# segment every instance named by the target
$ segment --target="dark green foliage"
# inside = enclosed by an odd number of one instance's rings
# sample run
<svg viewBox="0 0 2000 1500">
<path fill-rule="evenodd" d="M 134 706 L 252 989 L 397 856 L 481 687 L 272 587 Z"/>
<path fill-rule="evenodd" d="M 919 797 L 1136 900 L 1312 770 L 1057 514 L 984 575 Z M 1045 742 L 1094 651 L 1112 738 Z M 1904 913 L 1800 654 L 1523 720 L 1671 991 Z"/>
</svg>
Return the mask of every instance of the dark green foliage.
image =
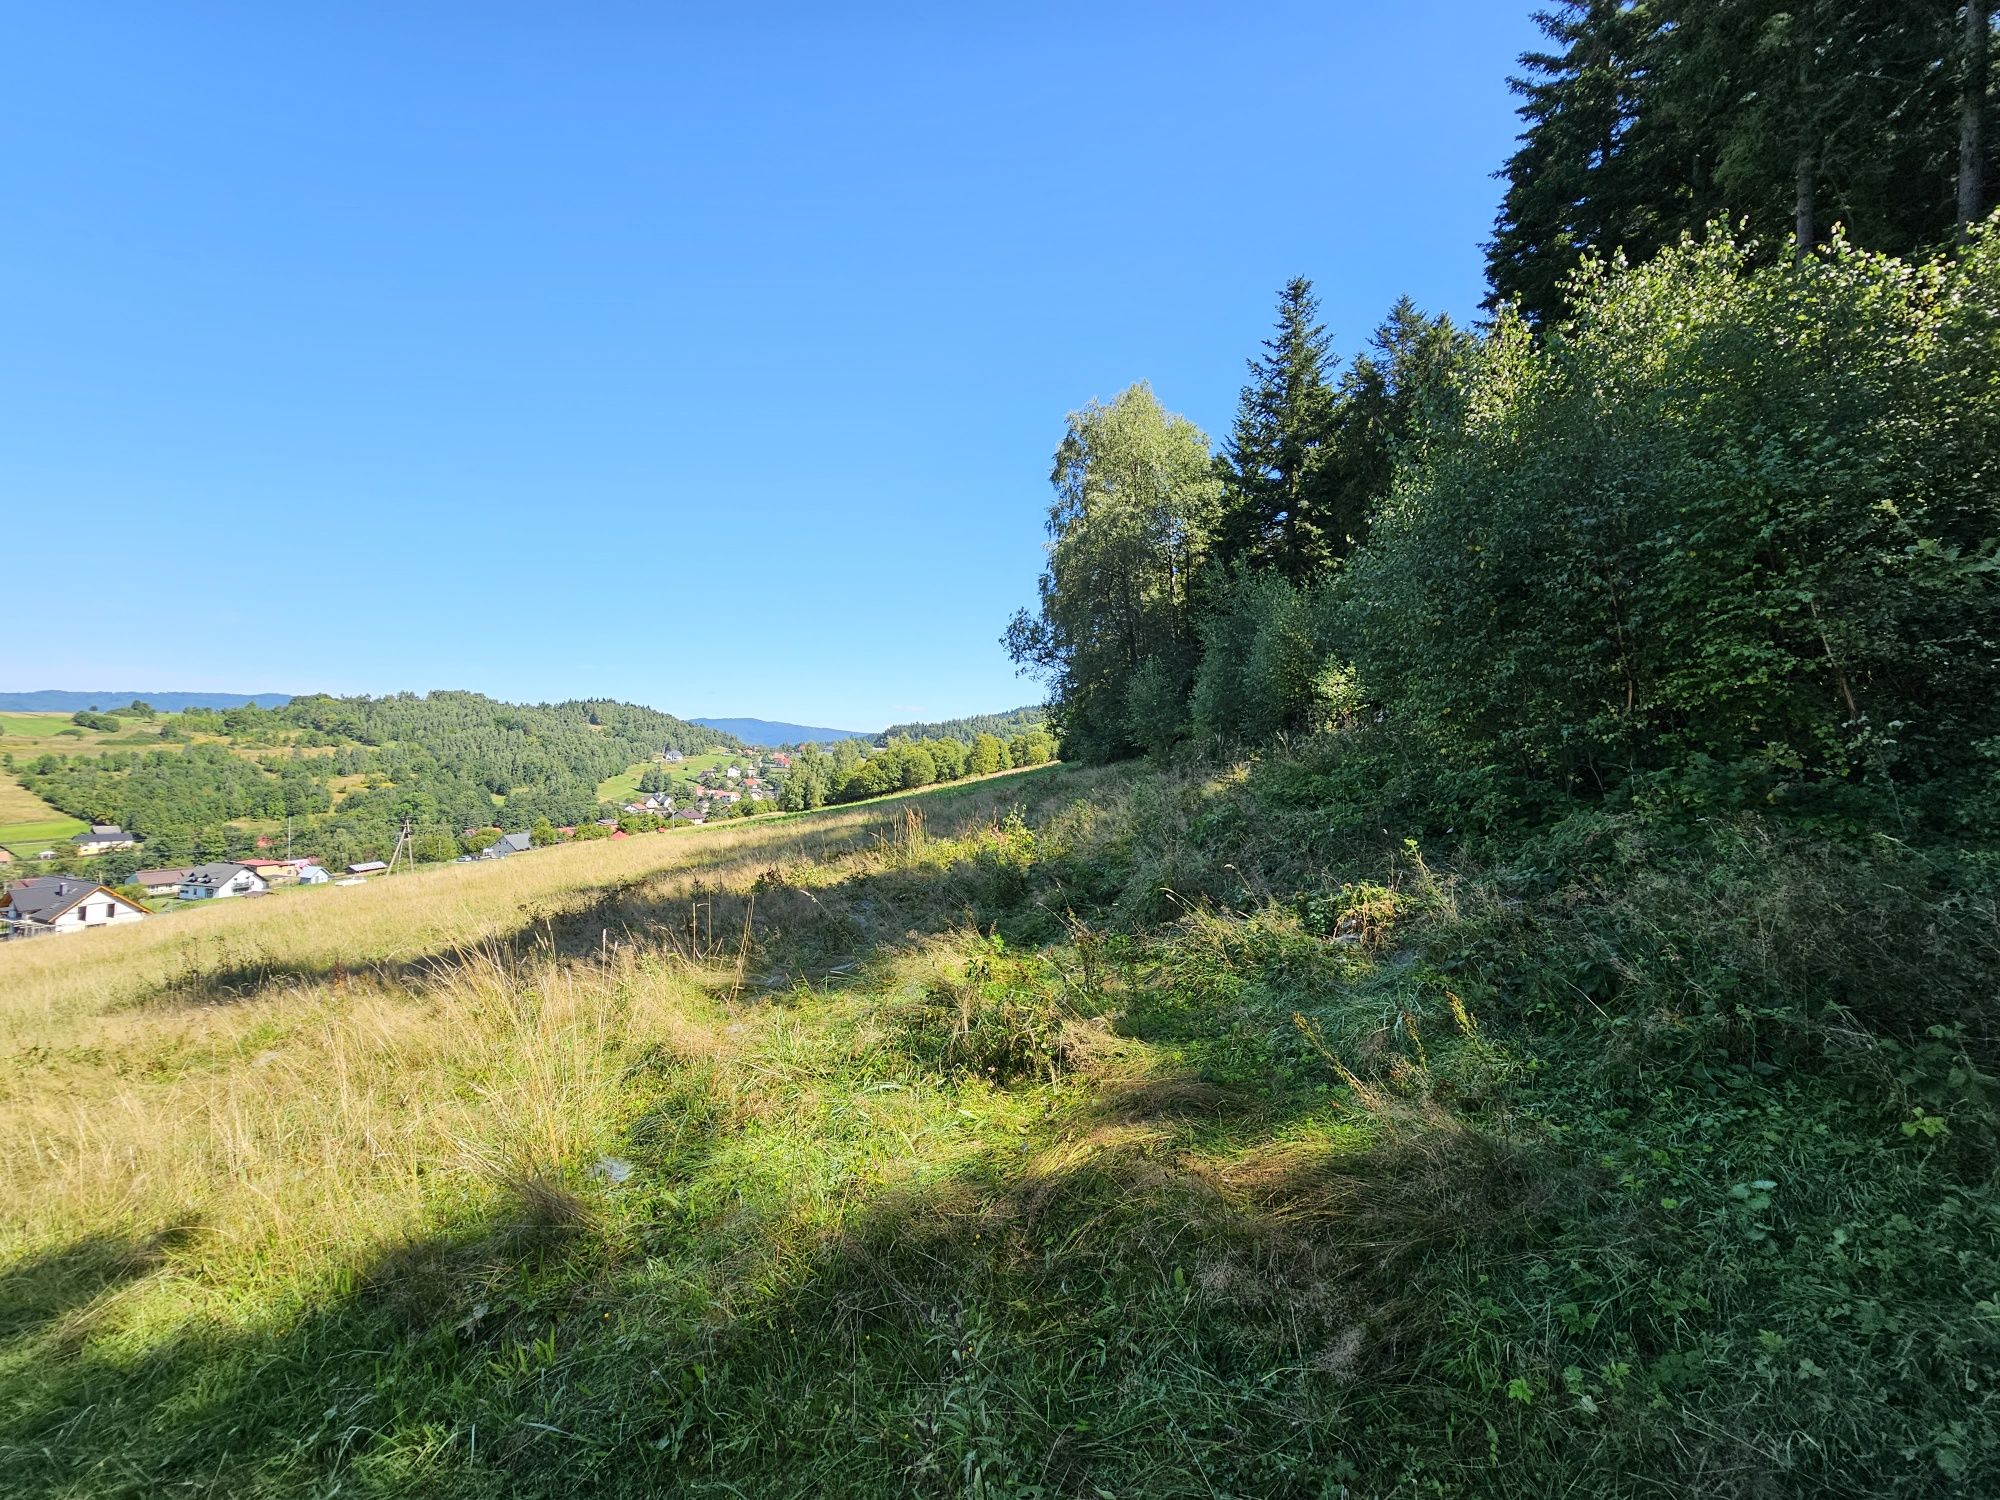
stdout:
<svg viewBox="0 0 2000 1500">
<path fill-rule="evenodd" d="M 1403 298 L 1337 382 L 1308 282 L 1290 282 L 1281 297 L 1278 332 L 1253 367 L 1230 442 L 1215 462 L 1220 496 L 1207 495 L 1185 459 L 1193 430 L 1164 423 L 1150 392 L 1129 391 L 1116 407 L 1077 414 L 1057 467 L 1060 500 L 1049 521 L 1057 542 L 1038 617 L 1017 615 L 1006 640 L 1017 660 L 1051 680 L 1064 746 L 1072 757 L 1098 761 L 1140 751 L 1163 753 L 1191 733 L 1249 741 L 1326 722 L 1313 706 L 1332 646 L 1326 605 L 1330 572 L 1364 540 L 1400 464 L 1411 462 L 1437 434 L 1455 431 L 1471 338 Z"/>
<path fill-rule="evenodd" d="M 1224 510 L 1214 538 L 1219 560 L 1269 567 L 1294 580 L 1307 576 L 1351 547 L 1346 515 L 1337 515 L 1324 460 L 1333 433 L 1334 403 L 1330 346 L 1309 281 L 1295 277 L 1281 292 L 1275 334 L 1264 343 L 1265 354 L 1249 362 L 1251 383 L 1242 390 L 1232 432 L 1217 461 L 1225 486 Z"/>
<path fill-rule="evenodd" d="M 795 754 L 781 789 L 779 806 L 785 810 L 805 810 L 833 803 L 850 802 L 1015 767 L 1040 765 L 1056 758 L 1056 741 L 1046 729 L 1037 727 L 1015 735 L 1010 744 L 985 734 L 970 744 L 957 739 L 897 740 L 869 754 L 854 741 L 839 742 L 828 752 L 808 745 Z"/>
<path fill-rule="evenodd" d="M 1009 957 L 1002 939 L 990 938 L 986 950 L 969 961 L 961 981 L 934 985 L 898 1011 L 896 1017 L 902 1047 L 920 1066 L 1003 1084 L 1036 1079 L 1053 1080 L 1069 1067 L 1074 1050 L 1064 1031 L 1069 1009 L 1062 1001 L 1057 975 L 1048 963 L 1033 956 Z"/>
<path fill-rule="evenodd" d="M 1582 258 L 1648 257 L 1714 218 L 1745 225 L 1775 250 L 1803 230 L 1806 244 L 1817 244 L 1838 224 L 1863 247 L 1908 257 L 1945 244 L 1955 232 L 1965 34 L 1955 0 L 1564 0 L 1541 18 L 1552 48 L 1522 57 L 1522 143 L 1503 171 L 1509 186 L 1487 255 L 1493 307 L 1514 301 L 1534 324 L 1559 318 L 1570 310 L 1567 278 Z M 1991 147 L 1972 155 L 1983 178 Z"/>
<path fill-rule="evenodd" d="M 1347 676 L 1333 661 L 1336 592 L 1328 581 L 1295 584 L 1276 572 L 1239 571 L 1210 585 L 1211 608 L 1201 623 L 1203 654 L 1192 690 L 1191 713 L 1194 731 L 1225 743 L 1260 743 L 1281 733 L 1329 728 L 1341 708 Z"/>
</svg>

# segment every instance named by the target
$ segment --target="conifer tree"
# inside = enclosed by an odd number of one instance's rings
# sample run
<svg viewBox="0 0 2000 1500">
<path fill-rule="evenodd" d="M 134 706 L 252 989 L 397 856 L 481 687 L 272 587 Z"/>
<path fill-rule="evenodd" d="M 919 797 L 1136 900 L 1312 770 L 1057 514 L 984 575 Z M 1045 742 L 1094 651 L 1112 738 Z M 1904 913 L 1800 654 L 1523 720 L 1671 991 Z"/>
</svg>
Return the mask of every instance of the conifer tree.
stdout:
<svg viewBox="0 0 2000 1500">
<path fill-rule="evenodd" d="M 1538 18 L 1554 46 L 1522 56 L 1520 146 L 1501 171 L 1508 184 L 1487 257 L 1493 307 L 1513 300 L 1532 324 L 1567 313 L 1566 279 L 1582 257 L 1623 254 L 1639 261 L 1717 218 L 1744 224 L 1773 252 L 1787 244 L 1800 255 L 1825 242 L 1837 223 L 1851 243 L 1904 256 L 1948 241 L 1964 212 L 1959 199 L 1983 199 L 1986 22 L 1956 0 L 1566 0 Z"/>
<path fill-rule="evenodd" d="M 1317 320 L 1318 305 L 1309 280 L 1294 277 L 1281 292 L 1275 335 L 1263 343 L 1264 356 L 1248 361 L 1252 382 L 1243 388 L 1231 436 L 1217 462 L 1227 497 L 1216 550 L 1222 560 L 1273 566 L 1294 580 L 1305 577 L 1340 551 L 1340 531 L 1330 511 L 1322 459 L 1332 430 L 1334 393 L 1328 377 L 1331 360 L 1328 336 Z"/>
</svg>

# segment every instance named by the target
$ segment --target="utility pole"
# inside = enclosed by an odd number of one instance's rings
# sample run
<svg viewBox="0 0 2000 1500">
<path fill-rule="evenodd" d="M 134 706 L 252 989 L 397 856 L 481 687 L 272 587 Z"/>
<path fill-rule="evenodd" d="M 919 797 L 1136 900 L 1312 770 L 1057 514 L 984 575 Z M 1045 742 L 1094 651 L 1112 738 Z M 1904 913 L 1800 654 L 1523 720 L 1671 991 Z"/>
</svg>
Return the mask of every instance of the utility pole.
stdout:
<svg viewBox="0 0 2000 1500">
<path fill-rule="evenodd" d="M 399 859 L 403 860 L 406 866 L 414 864 L 414 853 L 410 848 L 411 830 L 411 819 L 407 814 L 403 820 L 398 839 L 387 868 L 384 874 L 393 874 L 396 870 Z"/>
</svg>

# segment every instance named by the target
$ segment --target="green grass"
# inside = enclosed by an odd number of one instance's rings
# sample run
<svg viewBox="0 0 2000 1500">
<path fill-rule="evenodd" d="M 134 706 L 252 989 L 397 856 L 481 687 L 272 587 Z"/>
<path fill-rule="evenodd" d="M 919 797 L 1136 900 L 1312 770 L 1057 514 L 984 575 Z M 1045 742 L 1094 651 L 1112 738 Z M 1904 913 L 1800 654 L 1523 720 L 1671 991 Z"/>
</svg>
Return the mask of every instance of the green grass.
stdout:
<svg viewBox="0 0 2000 1500">
<path fill-rule="evenodd" d="M 12 1494 L 1311 1496 L 1977 1495 L 2000 1485 L 1991 975 L 1999 971 L 1991 871 L 1949 849 L 1836 846 L 1757 820 L 1679 828 L 1593 813 L 1485 855 L 1406 846 L 1387 813 L 1333 804 L 1316 752 L 1245 772 L 1054 768 L 850 808 L 541 854 L 169 924 L 0 952 L 0 1489 Z"/>
<path fill-rule="evenodd" d="M 89 826 L 80 820 L 59 817 L 26 822 L 0 824 L 0 845 L 22 860 L 30 860 L 41 850 L 51 848 L 61 849 L 74 834 L 84 831 Z"/>
<path fill-rule="evenodd" d="M 691 780 L 706 770 L 722 770 L 732 764 L 747 768 L 754 763 L 754 755 L 719 752 L 687 756 L 683 762 L 671 766 L 652 761 L 635 764 L 622 773 L 605 779 L 596 789 L 599 801 L 620 804 L 638 797 L 640 777 L 648 770 L 658 766 L 673 776 Z"/>
<path fill-rule="evenodd" d="M 72 725 L 69 714 L 0 712 L 0 736 L 19 736 L 31 738 L 40 738 Z"/>
<path fill-rule="evenodd" d="M 47 753 L 62 755 L 92 755 L 107 749 L 158 747 L 161 743 L 142 721 L 126 720 L 120 732 L 111 733 L 75 726 L 68 714 L 0 713 L 0 751 L 21 760 Z"/>
</svg>

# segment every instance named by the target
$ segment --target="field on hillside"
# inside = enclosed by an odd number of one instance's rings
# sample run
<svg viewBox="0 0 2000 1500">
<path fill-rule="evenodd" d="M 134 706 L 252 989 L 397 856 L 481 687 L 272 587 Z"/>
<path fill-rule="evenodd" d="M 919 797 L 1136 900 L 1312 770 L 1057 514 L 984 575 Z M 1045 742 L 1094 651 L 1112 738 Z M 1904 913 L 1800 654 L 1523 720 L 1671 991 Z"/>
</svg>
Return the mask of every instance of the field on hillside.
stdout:
<svg viewBox="0 0 2000 1500">
<path fill-rule="evenodd" d="M 117 733 L 76 726 L 68 714 L 0 713 L 0 750 L 18 755 L 52 753 L 73 755 L 93 753 L 103 748 L 137 748 L 158 745 L 157 727 L 138 720 L 126 720 Z"/>
<path fill-rule="evenodd" d="M 596 795 L 601 802 L 621 803 L 637 796 L 639 781 L 644 772 L 656 765 L 676 777 L 692 779 L 706 770 L 721 770 L 732 764 L 741 766 L 754 762 L 755 756 L 737 752 L 719 752 L 686 756 L 682 762 L 671 765 L 654 762 L 637 763 L 618 775 L 606 779 L 598 785 Z"/>
<path fill-rule="evenodd" d="M 87 827 L 83 821 L 66 816 L 23 787 L 14 776 L 0 769 L 0 845 L 19 857 L 30 857 L 41 849 L 52 846 Z"/>
<path fill-rule="evenodd" d="M 1320 793 L 1322 768 L 1301 759 L 1246 771 L 1047 768 L 848 808 L 535 853 L 0 949 L 0 1494 L 1350 1496 L 1580 1494 L 1972 1494 L 2000 1480 L 2000 1417 L 1986 1383 L 2000 1349 L 2000 1239 L 1993 1205 L 1965 1186 L 1991 1151 L 1991 1123 L 1945 1084 L 1975 1064 L 1912 1021 L 1900 1055 L 1855 1051 L 1856 1028 L 1981 992 L 1999 966 L 1991 891 L 1911 851 L 1824 849 L 1735 823 L 1674 875 L 1638 825 L 1560 834 L 1530 865 L 1451 868 Z M 1817 1021 L 1816 996 L 1837 983 L 1843 1009 Z"/>
</svg>

